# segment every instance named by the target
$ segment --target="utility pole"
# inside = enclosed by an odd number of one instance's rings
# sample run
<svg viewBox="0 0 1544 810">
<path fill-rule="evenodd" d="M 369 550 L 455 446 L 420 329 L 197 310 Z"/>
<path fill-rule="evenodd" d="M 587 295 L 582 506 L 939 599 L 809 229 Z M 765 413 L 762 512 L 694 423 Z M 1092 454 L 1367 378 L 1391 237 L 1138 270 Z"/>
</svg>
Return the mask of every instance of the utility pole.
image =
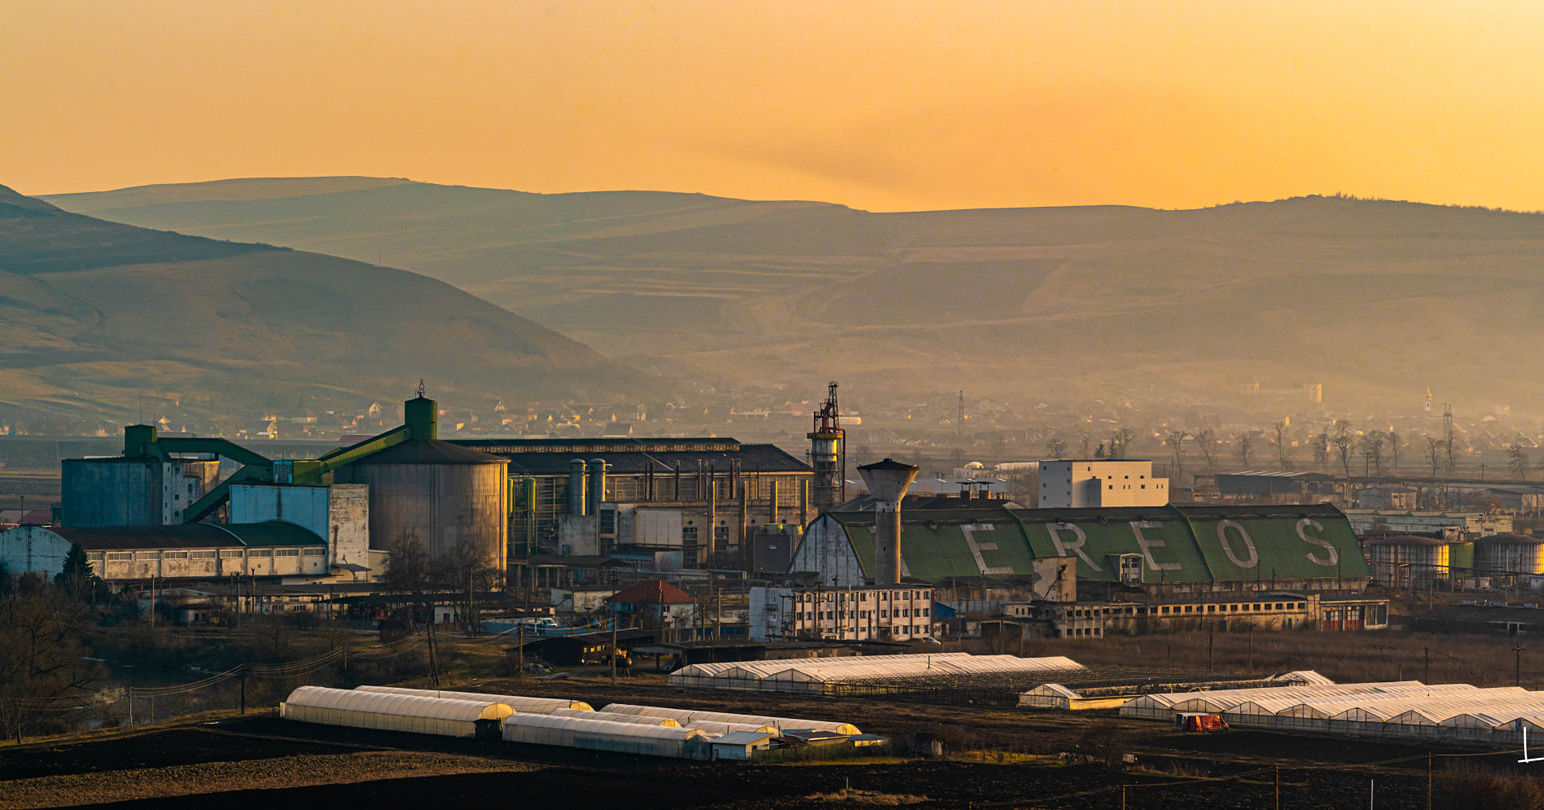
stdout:
<svg viewBox="0 0 1544 810">
<path fill-rule="evenodd" d="M 615 615 L 612 616 L 612 634 L 610 654 L 610 666 L 611 684 L 616 687 L 617 681 L 617 669 L 618 639 L 617 621 Z"/>
<path fill-rule="evenodd" d="M 1515 656 L 1514 685 L 1520 686 L 1521 656 L 1524 648 L 1520 645 L 1513 648 Z"/>
<path fill-rule="evenodd" d="M 521 624 L 517 631 L 517 678 L 523 679 L 525 675 L 523 640 L 525 625 Z"/>
</svg>

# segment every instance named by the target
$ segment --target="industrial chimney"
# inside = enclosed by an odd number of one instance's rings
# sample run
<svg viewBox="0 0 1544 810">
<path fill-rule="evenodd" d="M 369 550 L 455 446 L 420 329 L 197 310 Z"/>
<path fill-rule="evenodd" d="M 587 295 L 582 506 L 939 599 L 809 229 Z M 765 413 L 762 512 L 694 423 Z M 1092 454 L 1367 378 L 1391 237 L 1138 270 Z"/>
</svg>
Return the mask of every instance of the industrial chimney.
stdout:
<svg viewBox="0 0 1544 810">
<path fill-rule="evenodd" d="M 874 586 L 879 587 L 892 587 L 899 584 L 901 573 L 901 537 L 900 504 L 907 490 L 918 474 L 918 467 L 886 458 L 882 461 L 858 467 L 859 471 L 875 502 L 875 555 Z"/>
</svg>

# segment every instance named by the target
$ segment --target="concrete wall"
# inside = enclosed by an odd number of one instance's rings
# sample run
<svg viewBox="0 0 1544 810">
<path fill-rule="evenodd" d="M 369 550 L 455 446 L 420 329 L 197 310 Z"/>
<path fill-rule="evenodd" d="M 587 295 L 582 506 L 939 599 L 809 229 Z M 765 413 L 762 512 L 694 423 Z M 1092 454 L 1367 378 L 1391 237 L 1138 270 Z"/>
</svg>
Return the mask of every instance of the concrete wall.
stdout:
<svg viewBox="0 0 1544 810">
<path fill-rule="evenodd" d="M 321 536 L 329 538 L 332 565 L 356 565 L 370 568 L 369 541 L 369 487 L 362 484 L 337 484 L 328 488 L 330 533 L 320 532 Z M 384 571 L 371 570 L 372 577 L 379 577 Z"/>
<path fill-rule="evenodd" d="M 1168 479 L 1153 477 L 1151 460 L 1087 460 L 1043 461 L 1040 466 L 1038 504 L 1039 508 L 1082 508 L 1128 506 L 1160 506 L 1169 503 Z"/>
<path fill-rule="evenodd" d="M 161 498 L 162 464 L 152 459 L 105 458 L 101 459 L 68 459 L 61 462 L 61 524 L 68 526 L 90 527 L 101 526 L 133 526 L 164 525 Z"/>
</svg>

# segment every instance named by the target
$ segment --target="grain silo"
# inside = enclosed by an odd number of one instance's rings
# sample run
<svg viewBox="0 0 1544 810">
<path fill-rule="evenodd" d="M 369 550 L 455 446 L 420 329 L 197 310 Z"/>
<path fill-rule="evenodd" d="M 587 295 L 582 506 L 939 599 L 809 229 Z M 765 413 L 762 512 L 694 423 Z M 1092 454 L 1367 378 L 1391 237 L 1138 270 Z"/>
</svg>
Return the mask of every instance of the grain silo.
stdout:
<svg viewBox="0 0 1544 810">
<path fill-rule="evenodd" d="M 1478 538 L 1475 542 L 1474 562 L 1477 574 L 1493 576 L 1529 575 L 1544 574 L 1544 540 L 1526 535 L 1504 533 Z"/>
<path fill-rule="evenodd" d="M 1442 539 L 1413 535 L 1393 535 L 1367 541 L 1366 550 L 1368 562 L 1372 569 L 1374 580 L 1383 586 L 1428 589 L 1434 581 L 1447 579 L 1449 575 L 1449 545 Z"/>
<path fill-rule="evenodd" d="M 335 481 L 369 485 L 370 548 L 387 551 L 400 541 L 412 539 L 422 543 L 433 560 L 459 560 L 466 552 L 496 571 L 504 572 L 507 554 L 507 459 L 435 439 L 435 404 L 421 397 L 405 403 L 410 439 L 339 469 Z"/>
</svg>

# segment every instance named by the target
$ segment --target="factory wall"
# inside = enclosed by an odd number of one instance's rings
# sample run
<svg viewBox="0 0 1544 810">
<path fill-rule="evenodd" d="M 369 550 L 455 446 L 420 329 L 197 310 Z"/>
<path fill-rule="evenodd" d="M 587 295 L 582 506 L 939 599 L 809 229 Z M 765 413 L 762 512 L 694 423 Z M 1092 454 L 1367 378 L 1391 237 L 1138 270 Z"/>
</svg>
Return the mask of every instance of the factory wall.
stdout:
<svg viewBox="0 0 1544 810">
<path fill-rule="evenodd" d="M 61 525 L 84 527 L 107 526 L 150 526 L 173 525 L 181 523 L 184 510 L 201 496 L 210 473 L 208 462 L 164 463 L 155 459 L 111 457 L 107 458 L 68 459 L 61 462 Z"/>
<path fill-rule="evenodd" d="M 231 487 L 230 502 L 230 523 L 241 524 L 280 520 L 300 526 L 328 540 L 330 565 L 355 565 L 369 569 L 369 487 L 362 484 L 336 484 L 328 486 L 306 486 L 271 484 L 238 484 Z"/>
</svg>

